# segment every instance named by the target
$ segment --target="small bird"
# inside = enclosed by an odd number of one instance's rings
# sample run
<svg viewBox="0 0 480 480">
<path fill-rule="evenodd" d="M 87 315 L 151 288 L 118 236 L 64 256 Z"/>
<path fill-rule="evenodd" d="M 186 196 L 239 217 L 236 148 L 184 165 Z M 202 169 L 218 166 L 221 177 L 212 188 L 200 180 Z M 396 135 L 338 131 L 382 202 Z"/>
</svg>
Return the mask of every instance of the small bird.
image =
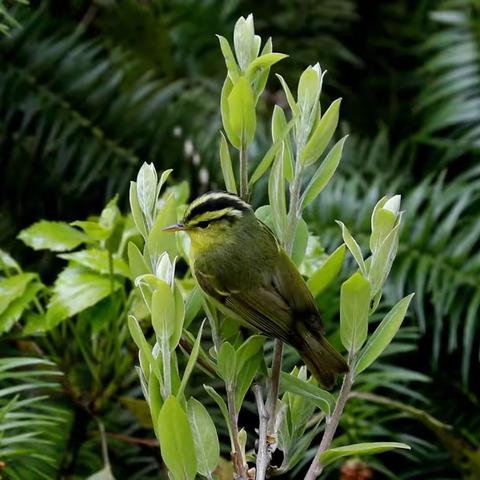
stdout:
<svg viewBox="0 0 480 480">
<path fill-rule="evenodd" d="M 187 209 L 181 223 L 166 227 L 164 231 L 185 231 L 190 236 L 193 273 L 200 287 L 223 311 L 255 330 L 267 336 L 278 338 L 296 348 L 309 370 L 321 384 L 328 388 L 334 386 L 337 374 L 349 371 L 344 359 L 328 342 L 323 335 L 324 330 L 316 303 L 303 278 L 270 229 L 256 217 L 251 206 L 234 194 L 225 192 L 209 192 L 194 200 Z"/>
</svg>

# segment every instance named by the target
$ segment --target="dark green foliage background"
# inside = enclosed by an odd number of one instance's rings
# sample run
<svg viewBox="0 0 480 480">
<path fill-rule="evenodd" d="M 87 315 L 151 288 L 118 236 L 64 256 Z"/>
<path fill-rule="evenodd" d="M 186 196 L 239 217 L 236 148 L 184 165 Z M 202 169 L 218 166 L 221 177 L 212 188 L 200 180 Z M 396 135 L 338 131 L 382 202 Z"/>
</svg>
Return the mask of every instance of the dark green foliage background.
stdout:
<svg viewBox="0 0 480 480">
<path fill-rule="evenodd" d="M 341 242 L 335 219 L 341 219 L 360 240 L 366 241 L 371 210 L 383 194 L 402 193 L 405 213 L 401 246 L 385 298 L 385 308 L 410 291 L 417 292 L 407 324 L 418 332 L 405 340 L 406 349 L 392 357 L 395 365 L 410 368 L 431 377 L 432 382 L 415 384 L 397 395 L 454 427 L 455 435 L 467 442 L 459 448 L 478 450 L 480 439 L 479 380 L 480 249 L 480 6 L 475 0 L 417 1 L 330 0 L 230 1 L 199 0 L 31 1 L 31 5 L 10 9 L 22 26 L 0 40 L 0 245 L 29 269 L 38 269 L 45 280 L 52 280 L 58 269 L 54 259 L 27 251 L 15 238 L 19 230 L 40 219 L 70 221 L 99 213 L 106 201 L 119 192 L 122 211 L 127 211 L 128 186 L 143 161 L 154 162 L 158 170 L 174 168 L 175 180 L 188 180 L 193 195 L 221 184 L 217 159 L 220 90 L 225 72 L 215 33 L 230 37 L 237 16 L 254 13 L 256 30 L 264 38 L 273 36 L 274 49 L 291 55 L 275 69 L 293 86 L 306 65 L 318 62 L 327 70 L 323 104 L 343 96 L 340 131 L 351 134 L 339 172 L 318 201 L 308 209 L 308 223 L 329 252 Z M 375 460 L 376 478 L 431 479 L 468 477 L 448 455 L 455 451 L 413 419 L 398 418 L 392 411 L 354 403 L 349 411 L 357 434 L 378 428 L 387 436 L 401 428 L 425 442 L 407 461 L 388 455 Z M 158 450 L 113 440 L 110 458 L 117 478 L 156 478 Z M 273 77 L 260 107 L 262 118 L 252 150 L 253 163 L 266 149 L 272 105 L 282 98 L 279 82 Z M 79 479 L 102 467 L 98 445 L 86 434 L 75 473 Z M 102 414 L 115 431 L 152 438 L 116 405 Z M 319 299 L 327 318 L 336 318 L 337 299 L 329 294 Z M 78 423 L 74 409 L 63 414 L 70 429 Z M 134 375 L 121 387 L 125 393 L 138 389 Z M 265 194 L 261 186 L 254 194 L 259 203 Z M 137 475 L 142 461 L 145 466 L 144 474 Z M 338 469 L 329 476 L 338 479 Z"/>
</svg>

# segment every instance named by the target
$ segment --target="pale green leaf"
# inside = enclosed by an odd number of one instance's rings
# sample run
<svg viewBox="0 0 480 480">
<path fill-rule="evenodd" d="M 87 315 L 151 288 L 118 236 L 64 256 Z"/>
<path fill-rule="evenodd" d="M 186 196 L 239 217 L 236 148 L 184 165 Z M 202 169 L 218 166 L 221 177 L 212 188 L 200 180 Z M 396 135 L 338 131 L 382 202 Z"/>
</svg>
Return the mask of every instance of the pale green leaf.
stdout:
<svg viewBox="0 0 480 480">
<path fill-rule="evenodd" d="M 280 388 L 282 392 L 288 392 L 299 395 L 311 401 L 329 417 L 335 403 L 335 398 L 330 393 L 311 383 L 299 378 L 285 372 L 281 372 L 280 383 Z"/>
<path fill-rule="evenodd" d="M 237 194 L 237 188 L 230 155 L 227 142 L 222 132 L 220 132 L 221 135 L 219 152 L 221 167 L 225 185 L 228 192 L 231 192 Z"/>
<path fill-rule="evenodd" d="M 318 270 L 308 279 L 307 283 L 313 296 L 317 296 L 337 277 L 341 270 L 346 252 L 345 244 L 342 244 L 329 256 Z"/>
<path fill-rule="evenodd" d="M 330 106 L 322 117 L 313 131 L 309 140 L 300 154 L 300 160 L 302 164 L 309 165 L 315 162 L 322 154 L 330 141 L 337 126 L 338 122 L 341 99 L 336 99 Z"/>
<path fill-rule="evenodd" d="M 228 100 L 233 88 L 233 84 L 229 76 L 227 76 L 224 82 L 221 93 L 221 101 L 220 101 L 222 121 L 224 129 L 230 142 L 235 148 L 239 149 L 241 145 L 241 140 L 236 131 L 232 128 L 230 118 L 230 108 Z"/>
<path fill-rule="evenodd" d="M 134 242 L 128 242 L 128 252 L 129 266 L 132 278 L 133 279 L 151 272 L 142 254 Z"/>
<path fill-rule="evenodd" d="M 225 382 L 233 382 L 235 378 L 236 370 L 236 353 L 232 345 L 228 342 L 224 342 L 221 347 L 218 353 L 217 360 L 217 365 L 219 374 Z"/>
<path fill-rule="evenodd" d="M 236 62 L 233 52 L 227 39 L 222 36 L 216 35 L 219 40 L 222 53 L 224 57 L 226 66 L 228 71 L 228 76 L 232 82 L 236 82 L 240 75 L 240 69 Z"/>
<path fill-rule="evenodd" d="M 354 353 L 358 351 L 366 340 L 368 332 L 368 319 L 370 307 L 370 283 L 358 271 L 342 284 L 340 299 L 340 334 L 342 343 L 347 350 Z"/>
<path fill-rule="evenodd" d="M 347 137 L 347 135 L 334 145 L 326 157 L 319 166 L 311 179 L 302 196 L 302 205 L 304 209 L 307 206 L 316 199 L 316 198 L 326 186 L 335 172 L 339 164 L 342 154 L 344 144 Z"/>
<path fill-rule="evenodd" d="M 159 279 L 155 291 L 153 292 L 151 305 L 152 313 L 152 323 L 155 333 L 161 344 L 168 344 L 168 341 L 173 333 L 174 327 L 175 307 L 174 294 L 169 285 L 165 282 Z"/>
<path fill-rule="evenodd" d="M 218 436 L 215 425 L 207 410 L 199 401 L 192 397 L 188 400 L 187 408 L 188 416 L 193 435 L 198 471 L 201 475 L 211 478 L 211 474 L 218 464 L 220 453 Z"/>
<path fill-rule="evenodd" d="M 280 81 L 283 88 L 289 105 L 293 115 L 296 116 L 299 112 L 299 108 L 294 98 L 288 85 L 284 79 L 281 75 L 278 74 L 276 75 Z"/>
<path fill-rule="evenodd" d="M 373 442 L 369 443 L 361 443 L 329 449 L 321 453 L 320 458 L 320 462 L 324 467 L 338 459 L 347 456 L 360 456 L 380 453 L 391 450 L 396 448 L 409 450 L 411 448 L 407 444 L 396 442 Z"/>
<path fill-rule="evenodd" d="M 173 480 L 194 480 L 197 472 L 197 462 L 195 452 L 195 446 L 191 428 L 186 414 L 182 408 L 179 402 L 174 396 L 170 396 L 166 400 L 161 409 L 158 419 L 158 433 L 162 458 Z"/>
<path fill-rule="evenodd" d="M 248 67 L 246 71 L 246 76 L 251 82 L 255 75 L 260 72 L 264 69 L 269 69 L 271 66 L 285 58 L 289 56 L 281 53 L 266 53 L 256 58 Z"/>
<path fill-rule="evenodd" d="M 412 298 L 413 293 L 398 302 L 387 314 L 367 341 L 367 343 L 359 355 L 355 370 L 356 374 L 360 373 L 371 365 L 381 354 L 390 343 L 399 329 L 403 321 Z"/>
<path fill-rule="evenodd" d="M 365 264 L 361 250 L 358 244 L 350 233 L 346 226 L 342 222 L 337 220 L 336 223 L 341 227 L 342 231 L 342 236 L 344 241 L 357 263 L 360 269 L 361 273 L 365 276 L 367 276 L 367 273 Z"/>
<path fill-rule="evenodd" d="M 157 179 L 158 181 L 157 172 L 153 164 L 144 162 L 139 171 L 137 177 L 137 196 L 140 207 L 147 220 L 147 225 L 153 223 L 153 210 L 157 196 Z"/>
<path fill-rule="evenodd" d="M 185 368 L 180 387 L 177 394 L 177 398 L 181 398 L 184 393 L 186 387 L 189 379 L 197 360 L 199 353 L 202 334 L 203 329 L 204 325 L 204 322 L 202 322 L 198 333 L 190 354 L 189 359 Z"/>
<path fill-rule="evenodd" d="M 147 228 L 143 214 L 141 210 L 140 205 L 138 200 L 137 187 L 136 182 L 131 181 L 130 183 L 129 196 L 130 206 L 134 222 L 138 230 L 145 240 L 147 238 Z"/>
<path fill-rule="evenodd" d="M 246 147 L 250 145 L 254 139 L 256 127 L 256 120 L 255 103 L 253 91 L 249 82 L 245 76 L 241 76 L 233 86 L 228 99 L 230 127 L 234 131 L 236 136 L 240 139 L 242 144 Z M 238 148 L 242 145 L 238 146 L 234 145 Z"/>
<path fill-rule="evenodd" d="M 86 480 L 115 480 L 115 479 L 111 471 L 110 465 L 108 463 L 103 469 L 99 471 L 88 477 L 87 478 Z"/>
<path fill-rule="evenodd" d="M 263 175 L 267 170 L 271 164 L 275 157 L 278 151 L 281 147 L 283 142 L 287 137 L 290 131 L 294 124 L 294 119 L 292 119 L 285 127 L 282 132 L 266 153 L 258 165 L 251 177 L 249 183 L 251 188 Z"/>
</svg>

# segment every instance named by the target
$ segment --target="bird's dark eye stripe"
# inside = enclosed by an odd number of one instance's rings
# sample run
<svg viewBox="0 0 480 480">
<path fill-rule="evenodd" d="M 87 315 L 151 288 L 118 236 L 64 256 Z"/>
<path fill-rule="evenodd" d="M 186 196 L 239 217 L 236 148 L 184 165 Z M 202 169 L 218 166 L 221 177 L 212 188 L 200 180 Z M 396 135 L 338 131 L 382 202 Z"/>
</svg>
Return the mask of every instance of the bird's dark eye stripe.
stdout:
<svg viewBox="0 0 480 480">
<path fill-rule="evenodd" d="M 211 212 L 225 209 L 226 208 L 233 208 L 238 211 L 247 211 L 249 207 L 236 197 L 225 194 L 226 195 L 216 198 L 208 199 L 201 203 L 197 205 L 191 210 L 187 216 L 184 221 L 187 223 L 191 220 L 200 215 L 207 212 Z"/>
<path fill-rule="evenodd" d="M 201 228 L 205 228 L 212 222 L 210 221 L 202 221 L 198 223 L 194 226 Z"/>
<path fill-rule="evenodd" d="M 222 216 L 221 217 L 209 220 L 203 221 L 201 221 L 192 225 L 194 227 L 203 228 L 201 229 L 208 227 L 211 223 L 216 222 L 222 220 L 229 221 L 227 222 L 231 223 L 235 222 L 238 218 L 237 216 L 228 214 L 226 214 Z"/>
</svg>

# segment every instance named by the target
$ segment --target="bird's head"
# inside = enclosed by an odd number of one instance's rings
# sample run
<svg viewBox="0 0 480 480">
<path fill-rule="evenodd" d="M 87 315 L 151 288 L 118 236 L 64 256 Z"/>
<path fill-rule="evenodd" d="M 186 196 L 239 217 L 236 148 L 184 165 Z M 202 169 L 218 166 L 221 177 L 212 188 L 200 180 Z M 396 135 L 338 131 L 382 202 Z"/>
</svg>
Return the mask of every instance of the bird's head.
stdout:
<svg viewBox="0 0 480 480">
<path fill-rule="evenodd" d="M 164 228 L 165 231 L 185 231 L 190 237 L 195 250 L 202 250 L 216 244 L 234 241 L 243 228 L 247 227 L 248 221 L 253 215 L 253 211 L 250 205 L 242 200 L 235 194 L 224 192 L 208 192 L 195 199 L 187 208 L 183 220 L 179 223 Z"/>
</svg>

